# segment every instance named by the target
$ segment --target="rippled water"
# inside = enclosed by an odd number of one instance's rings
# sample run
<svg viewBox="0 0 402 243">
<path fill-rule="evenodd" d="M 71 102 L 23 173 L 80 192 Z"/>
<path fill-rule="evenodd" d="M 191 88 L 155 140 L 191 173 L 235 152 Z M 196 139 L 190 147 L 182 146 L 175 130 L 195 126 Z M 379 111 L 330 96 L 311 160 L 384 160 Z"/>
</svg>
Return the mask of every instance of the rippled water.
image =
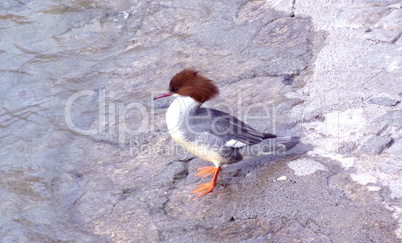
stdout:
<svg viewBox="0 0 402 243">
<path fill-rule="evenodd" d="M 79 168 L 86 168 L 98 160 L 84 161 L 85 155 L 91 148 L 83 148 L 90 138 L 84 137 L 72 131 L 66 124 L 65 111 L 66 103 L 71 96 L 79 91 L 92 91 L 91 95 L 78 97 L 72 106 L 72 121 L 76 127 L 85 130 L 98 126 L 98 93 L 103 92 L 113 97 L 113 103 L 126 98 L 133 85 L 140 87 L 147 82 L 146 77 L 142 77 L 125 81 L 129 74 L 134 76 L 152 63 L 152 51 L 145 50 L 132 59 L 127 56 L 137 55 L 126 49 L 145 48 L 136 46 L 135 34 L 146 13 L 153 8 L 141 9 L 142 4 L 123 1 L 112 3 L 105 3 L 94 1 L 47 1 L 1 1 L 0 6 L 0 78 L 1 82 L 0 91 L 0 135 L 1 139 L 0 184 L 1 211 L 0 222 L 0 238 L 5 242 L 70 240 L 91 241 L 98 238 L 85 232 L 73 223 L 73 219 L 66 213 L 74 204 L 80 189 L 86 181 L 81 180 L 84 172 Z M 116 142 L 116 138 L 110 135 L 109 140 Z M 134 58 L 140 64 L 132 63 Z M 131 22 L 125 22 L 130 16 Z"/>
</svg>

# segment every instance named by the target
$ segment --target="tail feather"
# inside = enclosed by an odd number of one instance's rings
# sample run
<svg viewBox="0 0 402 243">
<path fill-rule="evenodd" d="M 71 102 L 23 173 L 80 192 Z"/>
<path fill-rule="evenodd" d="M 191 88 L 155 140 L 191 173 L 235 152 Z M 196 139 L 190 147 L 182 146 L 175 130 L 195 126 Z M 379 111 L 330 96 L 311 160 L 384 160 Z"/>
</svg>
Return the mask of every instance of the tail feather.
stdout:
<svg viewBox="0 0 402 243">
<path fill-rule="evenodd" d="M 282 156 L 289 153 L 287 152 L 295 147 L 300 141 L 300 137 L 282 136 L 278 136 L 271 134 L 267 134 L 266 137 L 269 138 L 277 138 L 274 140 L 268 139 L 264 140 L 260 143 L 249 146 L 245 146 L 239 149 L 244 159 L 249 159 L 258 156 L 265 156 L 269 155 L 276 156 Z"/>
<path fill-rule="evenodd" d="M 263 135 L 263 139 L 274 138 L 278 137 L 277 136 L 273 134 L 268 133 L 264 133 Z"/>
</svg>

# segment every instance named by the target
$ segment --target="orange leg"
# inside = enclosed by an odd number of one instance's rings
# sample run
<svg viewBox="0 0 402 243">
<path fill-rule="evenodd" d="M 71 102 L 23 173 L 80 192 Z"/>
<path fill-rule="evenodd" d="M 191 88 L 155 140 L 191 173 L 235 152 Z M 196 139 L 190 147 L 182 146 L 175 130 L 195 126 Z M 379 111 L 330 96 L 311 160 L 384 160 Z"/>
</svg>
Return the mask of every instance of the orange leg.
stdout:
<svg viewBox="0 0 402 243">
<path fill-rule="evenodd" d="M 208 166 L 210 167 L 205 167 L 198 169 L 199 173 L 196 174 L 196 176 L 200 176 L 205 177 L 214 173 L 214 174 L 213 178 L 211 182 L 199 185 L 196 188 L 192 193 L 197 193 L 199 198 L 200 197 L 210 192 L 213 190 L 217 180 L 219 172 L 221 168 L 222 167 L 216 167 Z"/>
</svg>

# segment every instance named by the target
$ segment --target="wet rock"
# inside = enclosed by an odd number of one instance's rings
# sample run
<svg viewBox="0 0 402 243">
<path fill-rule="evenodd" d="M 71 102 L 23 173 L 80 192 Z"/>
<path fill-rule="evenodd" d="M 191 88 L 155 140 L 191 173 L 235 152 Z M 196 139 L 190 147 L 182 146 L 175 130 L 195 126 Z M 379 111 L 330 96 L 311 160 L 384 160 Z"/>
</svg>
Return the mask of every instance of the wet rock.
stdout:
<svg viewBox="0 0 402 243">
<path fill-rule="evenodd" d="M 395 100 L 385 97 L 376 97 L 368 100 L 368 103 L 373 104 L 381 105 L 386 106 L 394 106 L 400 102 L 396 100 Z"/>
<path fill-rule="evenodd" d="M 297 74 L 306 68 L 307 64 L 311 58 L 309 48 L 311 26 L 309 19 L 303 19 L 297 20 L 293 18 L 281 18 L 270 23 L 263 27 L 257 34 L 251 46 L 245 49 L 245 53 L 251 57 L 256 57 L 267 62 L 265 64 L 257 68 L 264 70 L 265 75 Z M 277 58 L 280 52 L 282 62 L 277 62 Z M 282 65 L 284 61 L 287 65 Z"/>
<path fill-rule="evenodd" d="M 393 143 L 391 147 L 386 150 L 385 152 L 388 153 L 396 155 L 402 155 L 402 139 L 397 140 L 395 143 Z"/>
<path fill-rule="evenodd" d="M 160 183 L 165 186 L 172 186 L 178 182 L 184 179 L 188 176 L 189 173 L 188 168 L 188 161 L 182 162 L 184 161 L 175 161 L 170 163 L 169 163 L 160 175 L 159 175 L 154 179 L 156 183 Z"/>
<path fill-rule="evenodd" d="M 360 151 L 366 153 L 376 154 L 380 154 L 383 150 L 387 148 L 393 143 L 393 139 L 389 137 L 381 136 L 376 136 L 369 139 L 360 147 Z"/>
<path fill-rule="evenodd" d="M 370 191 L 361 184 L 363 180 L 365 184 L 375 181 L 372 177 L 368 179 L 363 176 L 361 176 L 358 178 L 354 176 L 359 183 L 353 181 L 351 176 L 347 174 L 339 174 L 332 176 L 329 180 L 329 185 L 330 187 L 339 189 L 346 193 L 348 197 L 353 201 L 353 204 L 363 206 L 367 206 L 378 203 L 381 203 L 383 200 L 380 193 L 377 191 Z"/>
<path fill-rule="evenodd" d="M 304 227 L 298 223 L 293 221 L 288 223 L 282 228 L 279 231 L 272 235 L 272 238 L 269 239 L 275 242 L 316 242 L 318 243 L 331 242 L 330 238 L 324 235 L 317 233 L 316 233 L 305 227 Z M 290 234 L 293 238 L 294 236 L 293 240 L 289 238 Z"/>
</svg>

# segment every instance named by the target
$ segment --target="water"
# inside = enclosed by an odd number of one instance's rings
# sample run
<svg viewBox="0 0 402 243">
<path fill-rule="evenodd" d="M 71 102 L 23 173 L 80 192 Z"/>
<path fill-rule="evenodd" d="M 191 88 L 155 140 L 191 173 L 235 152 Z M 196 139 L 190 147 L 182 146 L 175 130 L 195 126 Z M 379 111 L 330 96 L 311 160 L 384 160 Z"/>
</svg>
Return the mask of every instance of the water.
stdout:
<svg viewBox="0 0 402 243">
<path fill-rule="evenodd" d="M 66 241 L 93 241 L 99 238 L 83 230 L 77 225 L 69 212 L 78 196 L 82 194 L 84 168 L 95 162 L 88 159 L 88 148 L 83 144 L 88 144 L 90 139 L 75 133 L 65 123 L 65 104 L 74 93 L 84 90 L 96 91 L 106 90 L 115 92 L 115 100 L 123 99 L 132 88 L 133 82 L 124 81 L 136 66 L 129 62 L 124 49 L 131 36 L 127 29 L 134 31 L 133 26 L 127 26 L 126 21 L 129 17 L 137 14 L 138 8 L 123 1 L 109 4 L 90 1 L 1 1 L 0 6 L 0 57 L 1 61 L 0 74 L 1 83 L 0 92 L 0 122 L 1 152 L 0 173 L 1 197 L 0 238 L 5 242 L 48 242 L 57 240 Z M 76 126 L 85 129 L 97 126 L 97 98 L 88 96 L 79 99 L 73 106 L 72 118 Z M 135 26 L 135 21 L 129 21 Z"/>
</svg>

